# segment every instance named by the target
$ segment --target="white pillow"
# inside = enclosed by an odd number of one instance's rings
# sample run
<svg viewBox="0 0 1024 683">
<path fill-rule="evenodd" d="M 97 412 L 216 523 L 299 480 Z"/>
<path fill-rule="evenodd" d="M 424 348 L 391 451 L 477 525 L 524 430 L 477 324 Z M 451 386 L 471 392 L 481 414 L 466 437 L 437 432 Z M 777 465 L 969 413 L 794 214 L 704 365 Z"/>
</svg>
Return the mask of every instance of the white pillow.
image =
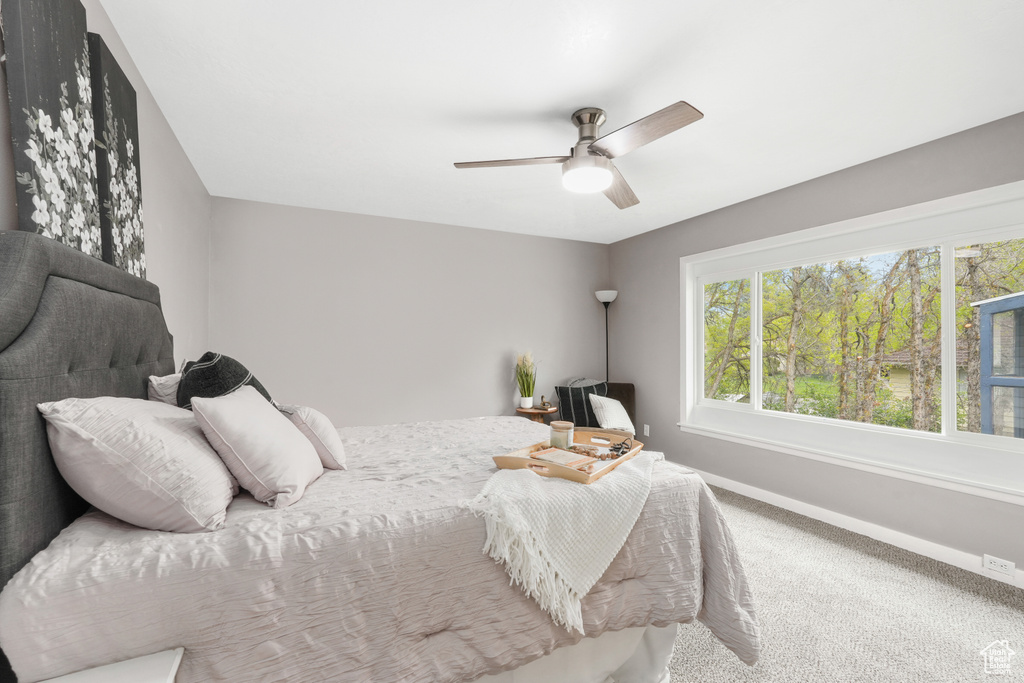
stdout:
<svg viewBox="0 0 1024 683">
<path fill-rule="evenodd" d="M 73 398 L 37 405 L 47 422 L 48 439 L 57 467 L 70 486 L 87 501 L 104 512 L 135 525 L 156 530 L 190 532 L 219 529 L 225 522 L 225 510 L 238 490 L 237 483 L 206 439 L 189 411 L 160 402 L 116 397 L 101 397 L 90 399 Z"/>
<path fill-rule="evenodd" d="M 176 394 L 181 377 L 181 373 L 164 376 L 150 376 L 148 384 L 148 394 L 149 400 L 158 401 L 172 405 L 177 406 Z"/>
<path fill-rule="evenodd" d="M 285 414 L 298 429 L 313 445 L 324 468 L 331 469 L 346 469 L 344 447 L 338 432 L 327 417 L 314 409 L 305 406 L 277 405 L 278 409 Z"/>
<path fill-rule="evenodd" d="M 619 401 L 592 393 L 589 397 L 600 427 L 607 429 L 615 429 L 628 432 L 635 435 L 635 429 L 625 409 Z"/>
<path fill-rule="evenodd" d="M 256 499 L 277 508 L 287 507 L 301 498 L 307 486 L 321 476 L 323 468 L 313 445 L 270 403 L 253 386 L 245 385 L 232 393 L 212 398 L 192 397 L 192 408 L 196 419 L 209 441 L 242 487 L 250 491 Z"/>
</svg>

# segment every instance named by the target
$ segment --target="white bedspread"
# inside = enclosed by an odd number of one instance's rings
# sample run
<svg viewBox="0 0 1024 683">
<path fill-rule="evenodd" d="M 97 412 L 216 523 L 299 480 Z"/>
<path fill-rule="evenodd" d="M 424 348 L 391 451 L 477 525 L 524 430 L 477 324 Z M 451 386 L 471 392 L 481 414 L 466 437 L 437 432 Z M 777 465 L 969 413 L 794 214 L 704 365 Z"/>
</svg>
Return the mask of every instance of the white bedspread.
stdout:
<svg viewBox="0 0 1024 683">
<path fill-rule="evenodd" d="M 517 417 L 499 417 L 341 430 L 350 470 L 326 472 L 294 507 L 272 510 L 243 494 L 230 506 L 226 528 L 211 533 L 181 534 L 141 530 L 94 511 L 77 520 L 0 592 L 0 642 L 21 681 L 29 682 L 178 646 L 187 648 L 177 681 L 421 681 L 428 683 L 465 681 L 516 667 L 580 638 L 558 625 L 509 581 L 501 566 L 483 554 L 485 523 L 457 503 L 476 495 L 495 469 L 491 457 L 546 438 L 547 428 Z M 758 629 L 747 584 L 729 533 L 714 497 L 698 476 L 670 463 L 655 463 L 648 500 L 623 548 L 581 604 L 586 636 L 643 624 L 663 625 L 700 619 L 745 662 L 757 661 Z"/>
<path fill-rule="evenodd" d="M 652 463 L 663 458 L 661 453 L 642 452 L 589 486 L 561 479 L 540 477 L 528 469 L 500 470 L 490 477 L 479 495 L 465 505 L 485 517 L 487 533 L 484 552 L 504 566 L 514 582 L 559 624 L 583 634 L 581 601 L 603 574 L 625 542 L 645 503 L 650 490 Z"/>
</svg>

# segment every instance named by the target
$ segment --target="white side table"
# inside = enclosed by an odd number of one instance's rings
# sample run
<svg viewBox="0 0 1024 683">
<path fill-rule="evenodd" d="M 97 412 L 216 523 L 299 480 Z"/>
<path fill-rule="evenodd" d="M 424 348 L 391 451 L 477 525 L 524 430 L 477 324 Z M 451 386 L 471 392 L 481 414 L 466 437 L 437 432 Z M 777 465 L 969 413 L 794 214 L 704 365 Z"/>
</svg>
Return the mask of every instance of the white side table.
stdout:
<svg viewBox="0 0 1024 683">
<path fill-rule="evenodd" d="M 185 648 L 179 648 L 156 653 L 54 678 L 44 683 L 173 683 Z"/>
</svg>

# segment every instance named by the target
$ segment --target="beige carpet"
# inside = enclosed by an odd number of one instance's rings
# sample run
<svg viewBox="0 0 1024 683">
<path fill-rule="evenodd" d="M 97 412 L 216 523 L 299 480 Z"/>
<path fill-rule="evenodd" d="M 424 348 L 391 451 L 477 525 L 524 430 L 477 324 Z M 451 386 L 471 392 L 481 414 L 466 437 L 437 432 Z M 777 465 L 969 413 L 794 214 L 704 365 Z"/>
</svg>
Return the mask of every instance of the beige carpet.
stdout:
<svg viewBox="0 0 1024 683">
<path fill-rule="evenodd" d="M 911 682 L 1024 681 L 1024 594 L 1022 590 L 722 489 L 714 488 L 734 534 L 758 607 L 762 634 L 762 657 L 754 668 L 742 664 L 700 624 L 681 626 L 671 667 L 673 683 L 704 683 L 848 681 Z M 1001 674 L 987 673 L 982 651 L 995 641 L 1005 641 L 1016 654 L 1009 661 L 1009 671 Z M 1006 530 L 1024 539 L 1024 529 Z"/>
</svg>

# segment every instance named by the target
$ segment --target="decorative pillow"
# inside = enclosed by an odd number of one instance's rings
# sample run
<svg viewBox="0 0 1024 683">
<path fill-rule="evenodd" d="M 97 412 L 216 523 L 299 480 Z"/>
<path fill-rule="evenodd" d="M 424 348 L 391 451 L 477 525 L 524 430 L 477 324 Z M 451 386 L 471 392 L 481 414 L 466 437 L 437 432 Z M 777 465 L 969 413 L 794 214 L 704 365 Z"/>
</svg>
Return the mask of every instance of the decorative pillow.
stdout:
<svg viewBox="0 0 1024 683">
<path fill-rule="evenodd" d="M 193 397 L 193 414 L 207 438 L 239 483 L 258 500 L 277 508 L 287 507 L 301 498 L 307 486 L 321 476 L 323 468 L 313 445 L 273 406 L 253 387 L 245 386 L 224 396 L 212 398 Z"/>
<path fill-rule="evenodd" d="M 177 406 L 177 400 L 176 398 L 178 386 L 181 378 L 181 373 L 164 376 L 150 376 L 148 383 L 148 394 L 149 400 L 158 401 L 172 405 Z"/>
<path fill-rule="evenodd" d="M 560 419 L 573 422 L 576 427 L 600 427 L 599 423 L 589 400 L 588 395 L 595 394 L 602 396 L 607 396 L 607 382 L 598 382 L 588 385 L 566 386 L 555 386 L 559 404 Z"/>
<path fill-rule="evenodd" d="M 589 400 L 596 416 L 600 427 L 607 429 L 614 429 L 628 432 L 635 435 L 635 428 L 622 404 L 617 400 L 601 396 L 595 393 L 589 395 Z"/>
<path fill-rule="evenodd" d="M 73 398 L 37 405 L 47 422 L 48 438 L 56 465 L 66 481 L 85 500 L 106 513 L 137 526 L 164 531 L 194 532 L 217 529 L 224 525 L 226 508 L 238 490 L 237 483 L 206 439 L 191 413 L 178 407 L 155 401 L 114 397 L 102 397 L 90 399 Z"/>
<path fill-rule="evenodd" d="M 186 363 L 179 383 L 176 398 L 177 406 L 191 410 L 191 398 L 196 397 L 210 398 L 226 395 L 245 385 L 253 386 L 269 402 L 273 402 L 268 392 L 258 380 L 238 361 L 218 353 L 207 352 L 198 361 Z"/>
<path fill-rule="evenodd" d="M 565 385 L 571 387 L 576 387 L 593 386 L 601 383 L 601 381 L 596 379 L 586 378 L 581 377 L 579 378 L 574 378 L 570 380 Z"/>
<path fill-rule="evenodd" d="M 287 405 L 278 405 L 278 409 L 288 417 L 291 421 L 313 445 L 324 468 L 331 469 L 346 469 L 344 447 L 338 432 L 328 418 L 320 412 L 308 407 Z"/>
</svg>

